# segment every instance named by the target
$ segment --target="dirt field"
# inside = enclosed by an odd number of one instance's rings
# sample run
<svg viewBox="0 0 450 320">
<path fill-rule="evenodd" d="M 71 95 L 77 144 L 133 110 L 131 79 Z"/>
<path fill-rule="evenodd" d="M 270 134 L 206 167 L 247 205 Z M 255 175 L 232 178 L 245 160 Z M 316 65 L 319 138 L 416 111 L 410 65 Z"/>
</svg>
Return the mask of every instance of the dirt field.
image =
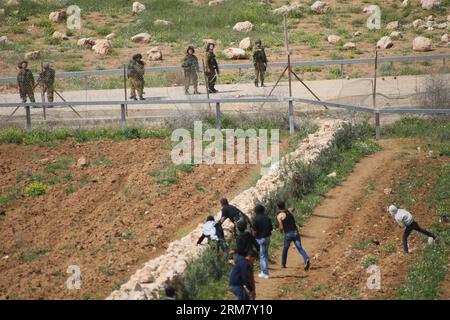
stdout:
<svg viewBox="0 0 450 320">
<path fill-rule="evenodd" d="M 281 269 L 279 263 L 281 255 L 281 247 L 276 253 L 275 263 L 270 266 L 270 280 L 257 280 L 257 299 L 376 299 L 393 298 L 396 290 L 402 285 L 411 262 L 424 245 L 423 236 L 413 232 L 409 240 L 412 255 L 402 253 L 401 240 L 402 231 L 393 220 L 386 214 L 385 207 L 389 204 L 393 194 L 385 194 L 384 189 L 391 188 L 394 194 L 404 182 L 412 170 L 417 170 L 416 174 L 428 182 L 418 189 L 411 188 L 411 195 L 415 200 L 413 206 L 407 208 L 421 225 L 426 228 L 435 220 L 435 216 L 429 211 L 424 200 L 428 191 L 432 190 L 434 178 L 424 167 L 450 161 L 449 157 L 441 157 L 433 159 L 427 158 L 425 152 L 410 148 L 418 142 L 410 140 L 382 140 L 383 150 L 362 160 L 344 183 L 330 191 L 322 204 L 314 211 L 312 216 L 302 228 L 302 243 L 312 259 L 310 272 L 303 271 L 303 260 L 293 247 L 289 251 L 287 269 Z M 371 260 L 381 268 L 381 290 L 369 290 L 366 286 L 368 276 L 364 262 Z M 372 240 L 379 240 L 379 245 L 372 244 Z M 448 293 L 448 289 L 444 289 L 443 299 Z M 448 284 L 448 278 L 443 288 Z"/>
<path fill-rule="evenodd" d="M 252 183 L 256 170 L 248 165 L 230 166 L 196 166 L 189 172 L 177 171 L 175 183 L 165 186 L 154 182 L 157 177 L 149 175 L 170 165 L 169 141 L 153 139 L 119 142 L 102 141 L 80 144 L 69 141 L 55 148 L 34 146 L 0 145 L 0 182 L 2 195 L 18 190 L 23 190 L 16 194 L 17 200 L 0 206 L 0 266 L 0 299 L 68 299 L 103 299 L 117 286 L 124 282 L 145 262 L 163 252 L 169 242 L 184 235 L 201 221 L 210 212 L 216 213 L 219 208 L 218 199 L 224 195 L 231 197 Z M 82 290 L 66 290 L 66 281 L 69 276 L 66 272 L 69 265 L 77 265 L 81 268 Z M 30 197 L 23 194 L 31 181 L 45 181 L 48 187 L 45 195 Z M 86 167 L 77 167 L 77 160 L 83 156 L 90 162 Z"/>
</svg>

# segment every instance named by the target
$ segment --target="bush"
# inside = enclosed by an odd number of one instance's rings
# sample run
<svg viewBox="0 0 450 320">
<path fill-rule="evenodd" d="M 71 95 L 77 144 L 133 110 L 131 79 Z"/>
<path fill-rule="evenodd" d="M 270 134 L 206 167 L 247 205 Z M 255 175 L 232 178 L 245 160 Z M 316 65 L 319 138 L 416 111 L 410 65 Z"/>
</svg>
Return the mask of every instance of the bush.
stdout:
<svg viewBox="0 0 450 320">
<path fill-rule="evenodd" d="M 418 94 L 418 101 L 421 106 L 427 108 L 450 108 L 450 82 L 445 74 L 439 73 L 428 76 L 424 82 L 424 91 L 419 93 Z"/>
<path fill-rule="evenodd" d="M 26 195 L 30 197 L 34 197 L 42 195 L 46 193 L 47 186 L 41 182 L 35 181 L 33 182 L 32 182 L 26 187 L 25 191 Z"/>
</svg>

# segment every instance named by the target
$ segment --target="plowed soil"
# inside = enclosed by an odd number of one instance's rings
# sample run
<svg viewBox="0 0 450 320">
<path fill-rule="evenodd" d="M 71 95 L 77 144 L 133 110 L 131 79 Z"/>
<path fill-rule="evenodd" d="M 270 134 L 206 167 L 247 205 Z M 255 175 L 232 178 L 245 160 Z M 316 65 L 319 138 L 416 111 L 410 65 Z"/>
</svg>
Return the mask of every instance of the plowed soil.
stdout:
<svg viewBox="0 0 450 320">
<path fill-rule="evenodd" d="M 249 185 L 255 174 L 256 168 L 248 165 L 195 166 L 191 172 L 177 171 L 177 182 L 165 186 L 155 183 L 155 177 L 148 174 L 171 165 L 169 141 L 154 139 L 119 142 L 102 141 L 80 144 L 71 142 L 55 147 L 0 145 L 0 195 L 6 195 L 13 187 L 19 190 L 17 200 L 0 206 L 0 299 L 82 299 L 105 298 L 112 290 L 130 277 L 144 262 L 161 254 L 170 242 L 181 237 L 203 220 L 208 213 L 216 213 L 220 207 L 218 201 L 221 196 L 231 197 Z M 38 181 L 40 174 L 46 178 L 45 183 L 49 185 L 45 195 L 30 197 L 23 192 L 33 179 Z M 81 290 L 67 290 L 66 281 L 70 275 L 66 272 L 69 265 L 80 266 L 82 285 Z M 77 166 L 77 160 L 84 155 L 89 163 L 85 168 Z M 66 166 L 57 166 L 62 161 L 71 162 Z"/>
<path fill-rule="evenodd" d="M 386 208 L 401 185 L 408 181 L 408 174 L 413 170 L 426 181 L 420 188 L 411 188 L 411 197 L 415 200 L 413 205 L 407 208 L 422 227 L 426 228 L 432 223 L 437 221 L 435 214 L 427 207 L 426 196 L 433 188 L 434 175 L 424 169 L 428 165 L 434 166 L 450 161 L 449 157 L 428 158 L 426 153 L 409 147 L 415 145 L 418 141 L 404 140 L 386 140 L 382 142 L 383 150 L 363 159 L 355 168 L 353 173 L 340 185 L 329 192 L 320 206 L 316 208 L 306 224 L 301 229 L 303 246 L 311 257 L 311 269 L 307 272 L 303 270 L 303 260 L 293 245 L 289 251 L 286 269 L 280 268 L 281 248 L 275 253 L 275 262 L 270 265 L 270 279 L 257 279 L 257 299 L 384 299 L 394 298 L 396 290 L 404 283 L 406 274 L 411 263 L 425 245 L 423 235 L 413 232 L 409 239 L 411 254 L 403 254 L 401 239 L 402 231 L 386 212 Z M 367 285 L 368 273 L 364 261 L 371 261 L 380 267 L 381 285 L 380 290 L 368 289 Z M 448 292 L 443 283 L 444 298 Z"/>
</svg>

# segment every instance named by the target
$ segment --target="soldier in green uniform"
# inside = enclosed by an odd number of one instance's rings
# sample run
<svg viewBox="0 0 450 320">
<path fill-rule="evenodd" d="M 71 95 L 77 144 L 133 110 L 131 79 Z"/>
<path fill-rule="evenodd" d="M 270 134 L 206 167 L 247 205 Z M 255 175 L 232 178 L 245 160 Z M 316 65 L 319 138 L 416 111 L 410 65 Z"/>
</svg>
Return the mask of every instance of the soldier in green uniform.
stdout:
<svg viewBox="0 0 450 320">
<path fill-rule="evenodd" d="M 264 76 L 267 66 L 267 62 L 268 62 L 264 49 L 261 45 L 261 40 L 257 40 L 255 43 L 255 49 L 253 53 L 253 60 L 255 71 L 255 86 L 258 87 L 259 83 L 260 81 L 261 83 L 261 87 L 265 86 L 264 85 Z"/>
<path fill-rule="evenodd" d="M 205 74 L 207 78 L 208 84 L 208 89 L 209 93 L 216 93 L 219 91 L 215 89 L 215 84 L 220 73 L 218 65 L 215 54 L 214 53 L 215 44 L 212 43 L 208 43 L 206 50 L 207 51 L 206 62 L 206 67 Z"/>
<path fill-rule="evenodd" d="M 28 65 L 27 61 L 23 61 L 19 64 L 21 67 L 17 76 L 17 81 L 19 89 L 20 98 L 22 99 L 22 102 L 27 102 L 27 97 L 29 98 L 31 102 L 35 102 L 34 93 L 34 84 L 35 86 L 34 78 L 32 72 L 28 69 Z"/>
<path fill-rule="evenodd" d="M 145 63 L 142 59 L 142 54 L 135 54 L 132 58 L 128 65 L 128 79 L 130 80 L 131 88 L 131 94 L 130 99 L 137 100 L 136 93 L 137 90 L 140 100 L 146 100 L 143 96 L 144 83 Z"/>
<path fill-rule="evenodd" d="M 186 51 L 186 55 L 182 63 L 182 68 L 184 69 L 185 81 L 185 94 L 189 94 L 189 87 L 192 82 L 194 89 L 194 94 L 199 94 L 198 89 L 198 79 L 197 72 L 199 72 L 199 66 L 197 57 L 194 54 L 195 50 L 193 46 L 189 46 Z"/>
<path fill-rule="evenodd" d="M 49 102 L 53 102 L 54 100 L 54 87 L 55 75 L 55 71 L 54 69 L 50 67 L 49 63 L 44 63 L 43 66 L 43 70 L 40 74 L 38 81 L 39 83 L 40 81 L 43 87 L 44 93 L 48 94 L 47 95 L 47 101 Z M 52 108 L 54 106 L 48 106 L 48 108 Z"/>
</svg>

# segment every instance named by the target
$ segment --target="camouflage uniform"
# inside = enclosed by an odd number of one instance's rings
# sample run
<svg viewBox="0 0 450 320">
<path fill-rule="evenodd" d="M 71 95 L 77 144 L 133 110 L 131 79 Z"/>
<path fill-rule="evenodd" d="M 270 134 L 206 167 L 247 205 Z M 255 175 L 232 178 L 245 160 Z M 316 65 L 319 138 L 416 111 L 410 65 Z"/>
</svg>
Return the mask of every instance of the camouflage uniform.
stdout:
<svg viewBox="0 0 450 320">
<path fill-rule="evenodd" d="M 34 84 L 35 86 L 34 78 L 32 72 L 28 69 L 21 68 L 17 76 L 17 81 L 19 88 L 19 92 L 21 100 L 22 98 L 22 102 L 27 102 L 27 96 L 28 96 L 31 102 L 35 102 L 34 93 Z"/>
<path fill-rule="evenodd" d="M 55 74 L 55 70 L 49 67 L 46 67 L 41 73 L 39 77 L 39 81 L 41 81 L 43 87 L 44 93 L 44 94 L 47 93 L 47 101 L 49 102 L 53 102 L 54 100 L 54 88 Z"/>
<path fill-rule="evenodd" d="M 193 54 L 191 55 L 187 54 L 184 59 L 182 63 L 182 68 L 184 69 L 185 81 L 185 93 L 188 94 L 188 92 L 190 84 L 192 84 L 194 88 L 194 94 L 198 94 L 198 79 L 197 72 L 199 72 L 199 66 L 197 57 Z M 188 48 L 188 52 L 189 50 L 191 48 Z"/>
<path fill-rule="evenodd" d="M 212 52 L 207 52 L 206 67 L 205 73 L 207 77 L 208 83 L 208 88 L 210 93 L 214 93 L 218 91 L 215 89 L 215 85 L 217 78 L 219 74 L 219 69 L 215 54 Z"/>
<path fill-rule="evenodd" d="M 144 79 L 145 69 L 145 64 L 142 60 L 138 60 L 132 59 L 128 65 L 128 79 L 130 80 L 131 88 L 131 94 L 130 99 L 136 99 L 136 90 L 141 100 L 143 100 Z"/>
<path fill-rule="evenodd" d="M 264 75 L 266 70 L 267 64 L 268 61 L 263 47 L 257 47 L 254 51 L 253 56 L 253 60 L 255 71 L 255 86 L 258 86 L 260 80 L 262 86 L 264 86 Z"/>
</svg>

